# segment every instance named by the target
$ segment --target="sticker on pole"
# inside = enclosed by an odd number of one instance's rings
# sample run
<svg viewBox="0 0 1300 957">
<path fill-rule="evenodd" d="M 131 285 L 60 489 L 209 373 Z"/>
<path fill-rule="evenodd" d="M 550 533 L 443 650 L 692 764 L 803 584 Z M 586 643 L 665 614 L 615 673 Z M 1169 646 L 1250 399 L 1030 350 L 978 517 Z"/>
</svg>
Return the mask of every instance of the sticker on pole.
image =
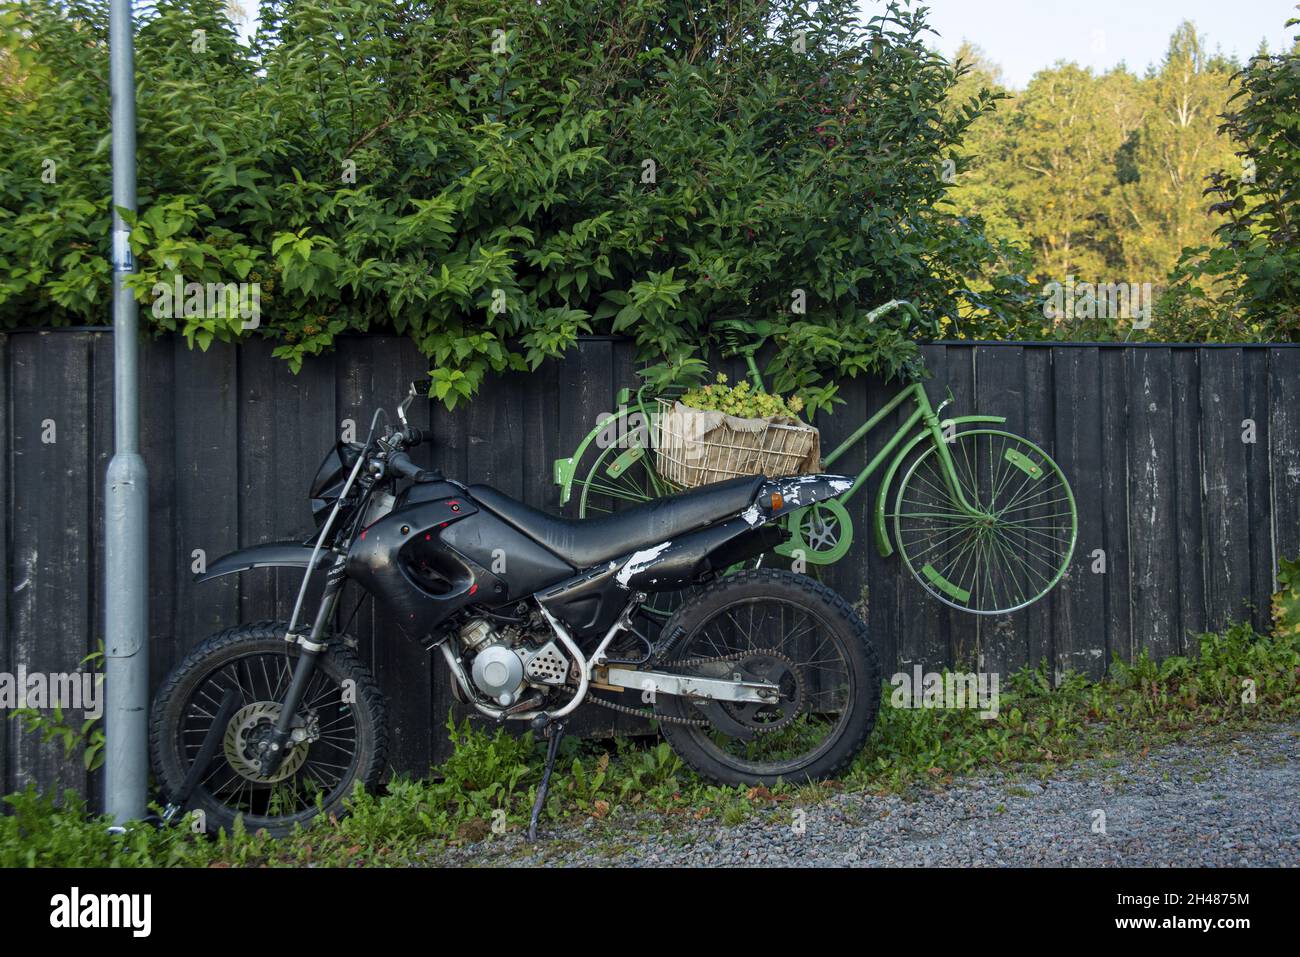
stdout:
<svg viewBox="0 0 1300 957">
<path fill-rule="evenodd" d="M 133 273 L 135 265 L 129 241 L 130 229 L 122 228 L 113 231 L 113 242 L 112 259 L 114 272 Z"/>
</svg>

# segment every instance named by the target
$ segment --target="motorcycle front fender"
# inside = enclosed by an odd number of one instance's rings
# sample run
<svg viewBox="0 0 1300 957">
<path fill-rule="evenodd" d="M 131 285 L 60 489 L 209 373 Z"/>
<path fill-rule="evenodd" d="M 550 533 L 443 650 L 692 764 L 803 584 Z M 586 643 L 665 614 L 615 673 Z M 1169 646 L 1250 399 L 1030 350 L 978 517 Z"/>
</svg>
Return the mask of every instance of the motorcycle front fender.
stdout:
<svg viewBox="0 0 1300 957">
<path fill-rule="evenodd" d="M 207 566 L 206 571 L 194 577 L 195 582 L 204 582 L 227 575 L 263 567 L 281 567 L 305 569 L 309 566 L 314 546 L 295 541 L 268 543 L 232 552 L 217 559 Z M 316 570 L 326 567 L 332 557 L 332 552 L 323 548 L 317 559 Z"/>
</svg>

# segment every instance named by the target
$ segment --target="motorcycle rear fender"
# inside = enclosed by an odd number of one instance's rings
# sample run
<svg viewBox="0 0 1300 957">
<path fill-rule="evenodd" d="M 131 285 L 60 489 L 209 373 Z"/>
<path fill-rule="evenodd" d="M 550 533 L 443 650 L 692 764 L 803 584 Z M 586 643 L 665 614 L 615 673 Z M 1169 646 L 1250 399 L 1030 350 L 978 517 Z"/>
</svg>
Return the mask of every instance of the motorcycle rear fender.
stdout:
<svg viewBox="0 0 1300 957">
<path fill-rule="evenodd" d="M 720 573 L 735 563 L 760 554 L 784 541 L 785 533 L 776 520 L 786 514 L 844 493 L 852 487 L 852 480 L 844 475 L 812 474 L 770 480 L 760 487 L 752 504 L 737 517 L 678 537 L 649 548 L 638 550 L 623 562 L 614 580 L 623 588 L 649 592 L 675 590 L 695 582 L 708 573 Z"/>
<path fill-rule="evenodd" d="M 761 519 L 767 520 L 788 514 L 823 500 L 836 497 L 849 491 L 853 485 L 853 479 L 847 476 L 821 473 L 786 477 L 770 480 L 759 489 L 754 505 L 741 516 L 751 521 Z"/>
<path fill-rule="evenodd" d="M 756 523 L 742 516 L 692 532 L 652 547 L 636 551 L 622 563 L 614 579 L 618 586 L 629 590 L 649 592 L 676 590 L 699 581 L 707 573 L 720 573 L 735 563 L 760 554 L 784 540 L 784 530 L 777 524 Z"/>
<path fill-rule="evenodd" d="M 293 541 L 269 543 L 238 550 L 223 556 L 209 564 L 205 572 L 195 576 L 195 583 L 204 582 L 227 575 L 263 567 L 281 567 L 307 569 L 315 546 Z M 332 558 L 330 550 L 322 549 L 315 566 L 317 570 L 325 568 Z"/>
</svg>

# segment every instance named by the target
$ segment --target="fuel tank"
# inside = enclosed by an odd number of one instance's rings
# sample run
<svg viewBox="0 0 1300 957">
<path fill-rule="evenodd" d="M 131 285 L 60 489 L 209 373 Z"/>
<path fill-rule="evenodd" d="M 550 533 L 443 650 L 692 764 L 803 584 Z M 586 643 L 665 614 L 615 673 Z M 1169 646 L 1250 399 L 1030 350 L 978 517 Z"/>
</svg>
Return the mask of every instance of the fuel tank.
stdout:
<svg viewBox="0 0 1300 957">
<path fill-rule="evenodd" d="M 571 566 L 487 511 L 480 509 L 461 487 L 448 482 L 420 483 L 399 499 L 394 510 L 361 531 L 347 558 L 347 574 L 388 608 L 409 635 L 424 642 L 432 638 L 444 622 L 471 603 L 492 606 L 514 601 L 575 574 Z"/>
</svg>

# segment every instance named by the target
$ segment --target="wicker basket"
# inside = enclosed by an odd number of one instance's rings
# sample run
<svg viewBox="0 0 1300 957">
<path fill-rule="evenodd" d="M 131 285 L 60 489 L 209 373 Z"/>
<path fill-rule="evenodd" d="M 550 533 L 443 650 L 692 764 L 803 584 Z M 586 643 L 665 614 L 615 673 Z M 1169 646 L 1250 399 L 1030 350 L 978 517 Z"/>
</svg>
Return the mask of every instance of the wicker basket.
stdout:
<svg viewBox="0 0 1300 957">
<path fill-rule="evenodd" d="M 653 430 L 656 466 L 660 476 L 680 487 L 696 487 L 743 476 L 760 474 L 777 477 L 815 472 L 820 468 L 819 432 L 815 427 L 784 417 L 760 418 L 739 418 L 719 412 L 693 409 L 675 401 L 661 398 Z"/>
</svg>

